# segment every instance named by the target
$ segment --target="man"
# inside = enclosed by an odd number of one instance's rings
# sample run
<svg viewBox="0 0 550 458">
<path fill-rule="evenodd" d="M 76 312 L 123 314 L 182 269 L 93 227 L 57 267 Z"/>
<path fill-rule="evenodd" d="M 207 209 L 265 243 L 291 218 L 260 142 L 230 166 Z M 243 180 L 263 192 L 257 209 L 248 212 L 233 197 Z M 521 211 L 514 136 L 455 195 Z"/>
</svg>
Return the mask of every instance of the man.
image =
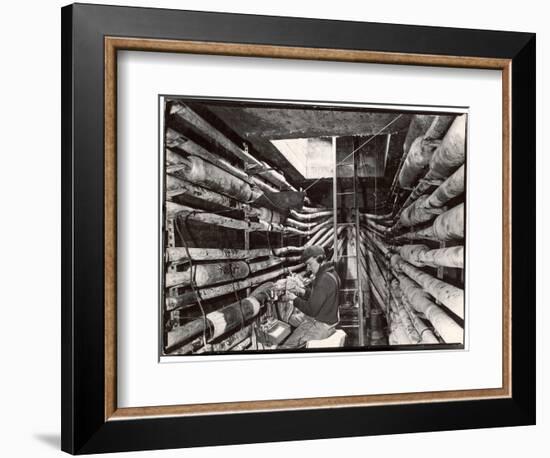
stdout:
<svg viewBox="0 0 550 458">
<path fill-rule="evenodd" d="M 297 327 L 280 348 L 299 348 L 309 341 L 327 338 L 335 332 L 335 326 L 338 321 L 338 308 L 340 281 L 332 263 L 326 262 L 324 250 L 321 246 L 315 246 L 305 247 L 301 260 L 305 263 L 307 268 L 315 277 L 309 291 L 296 286 L 294 290 L 301 294 L 303 298 L 289 291 L 287 295 L 288 299 L 292 300 L 295 308 L 288 321 L 291 325 Z"/>
</svg>

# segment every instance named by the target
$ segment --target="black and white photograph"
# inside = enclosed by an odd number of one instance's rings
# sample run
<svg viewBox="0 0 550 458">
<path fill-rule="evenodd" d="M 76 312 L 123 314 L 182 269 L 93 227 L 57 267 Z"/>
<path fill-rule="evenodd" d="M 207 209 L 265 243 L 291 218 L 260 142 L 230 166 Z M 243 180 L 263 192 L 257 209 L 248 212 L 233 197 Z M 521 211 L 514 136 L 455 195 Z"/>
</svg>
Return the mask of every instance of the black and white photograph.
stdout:
<svg viewBox="0 0 550 458">
<path fill-rule="evenodd" d="M 159 97 L 160 189 L 160 353 L 161 357 L 202 354 L 342 351 L 437 350 L 464 350 L 467 317 L 465 312 L 467 108 L 359 104 L 309 101 L 204 98 L 169 95 Z"/>
</svg>

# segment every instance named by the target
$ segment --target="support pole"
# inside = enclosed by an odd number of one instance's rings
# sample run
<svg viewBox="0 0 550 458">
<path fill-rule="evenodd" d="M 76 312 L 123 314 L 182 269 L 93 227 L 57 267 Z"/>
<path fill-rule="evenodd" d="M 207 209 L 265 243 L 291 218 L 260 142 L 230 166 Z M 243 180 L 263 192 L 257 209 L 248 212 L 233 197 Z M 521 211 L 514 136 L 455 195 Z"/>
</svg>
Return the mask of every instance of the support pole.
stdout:
<svg viewBox="0 0 550 458">
<path fill-rule="evenodd" d="M 337 250 L 338 244 L 338 235 L 337 231 L 338 223 L 338 207 L 337 184 L 337 159 L 336 138 L 334 135 L 332 138 L 332 145 L 333 167 L 333 203 L 334 237 L 334 251 L 333 258 L 336 263 L 338 260 L 338 254 Z"/>
</svg>

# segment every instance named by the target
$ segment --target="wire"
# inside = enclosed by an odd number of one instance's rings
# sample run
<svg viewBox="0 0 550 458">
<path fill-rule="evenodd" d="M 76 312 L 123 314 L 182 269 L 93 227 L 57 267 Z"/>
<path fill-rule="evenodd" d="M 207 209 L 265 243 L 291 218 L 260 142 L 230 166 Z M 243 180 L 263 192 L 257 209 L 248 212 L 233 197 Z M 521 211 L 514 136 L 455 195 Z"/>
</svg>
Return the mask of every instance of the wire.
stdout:
<svg viewBox="0 0 550 458">
<path fill-rule="evenodd" d="M 196 285 L 195 276 L 196 270 L 191 257 L 188 245 L 180 229 L 179 224 L 176 224 L 175 226 L 179 236 L 183 241 L 187 257 L 189 260 L 191 271 L 191 279 L 190 286 L 197 300 L 197 303 L 201 311 L 204 322 L 203 337 L 205 347 L 207 342 L 206 331 L 210 328 L 200 296 L 200 291 L 196 289 Z M 243 329 L 245 325 L 245 317 L 242 306 L 242 300 L 235 287 L 235 279 L 231 265 L 229 271 L 232 281 L 232 287 L 235 297 L 238 301 L 241 321 L 241 329 Z M 188 218 L 195 213 L 215 213 L 217 214 L 232 210 L 226 210 L 218 212 L 210 212 L 193 210 L 193 211 L 187 213 L 184 218 L 183 213 L 177 214 L 177 223 L 183 219 L 185 227 L 188 233 L 191 234 L 188 224 Z"/>
<path fill-rule="evenodd" d="M 403 114 L 399 114 L 391 121 L 370 137 L 363 143 L 358 147 L 356 148 L 343 159 L 335 165 L 337 167 L 343 164 L 346 160 L 376 137 L 383 131 L 399 119 Z M 313 186 L 319 182 L 323 177 L 316 180 L 303 191 L 306 192 Z"/>
<path fill-rule="evenodd" d="M 271 254 L 275 257 L 277 256 L 271 244 L 269 234 L 270 231 L 266 229 L 265 234 L 266 238 L 269 250 L 270 250 Z M 271 212 L 269 227 L 273 226 L 272 225 L 273 217 L 273 212 Z"/>
<path fill-rule="evenodd" d="M 196 284 L 195 276 L 196 270 L 191 256 L 189 250 L 187 242 L 181 231 L 179 226 L 179 222 L 183 219 L 186 231 L 190 233 L 187 221 L 189 217 L 193 212 L 189 212 L 184 218 L 182 214 L 178 214 L 176 218 L 176 222 L 175 226 L 179 236 L 184 244 L 186 251 L 187 256 L 189 260 L 191 272 L 191 278 L 190 285 L 193 292 L 197 300 L 203 319 L 204 323 L 203 328 L 203 345 L 206 346 L 207 344 L 207 337 L 206 339 L 207 330 L 209 329 L 208 322 L 204 308 L 201 301 L 200 292 L 195 288 Z"/>
<path fill-rule="evenodd" d="M 230 264 L 230 273 L 232 280 L 232 287 L 234 295 L 238 302 L 239 306 L 241 322 L 241 327 L 239 331 L 244 328 L 245 324 L 245 318 L 244 313 L 242 307 L 242 300 L 235 287 L 235 279 L 233 275 L 233 271 Z M 229 265 L 232 261 L 228 261 Z"/>
</svg>

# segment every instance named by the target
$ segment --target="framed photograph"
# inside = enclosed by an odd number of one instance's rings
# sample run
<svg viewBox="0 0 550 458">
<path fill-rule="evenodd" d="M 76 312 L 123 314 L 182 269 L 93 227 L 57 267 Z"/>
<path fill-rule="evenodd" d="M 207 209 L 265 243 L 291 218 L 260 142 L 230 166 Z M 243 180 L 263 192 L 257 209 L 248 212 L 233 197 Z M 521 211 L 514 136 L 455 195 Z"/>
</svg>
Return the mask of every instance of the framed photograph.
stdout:
<svg viewBox="0 0 550 458">
<path fill-rule="evenodd" d="M 76 454 L 535 424 L 535 34 L 93 5 L 73 5 L 62 8 L 62 238 L 62 449 Z"/>
</svg>

